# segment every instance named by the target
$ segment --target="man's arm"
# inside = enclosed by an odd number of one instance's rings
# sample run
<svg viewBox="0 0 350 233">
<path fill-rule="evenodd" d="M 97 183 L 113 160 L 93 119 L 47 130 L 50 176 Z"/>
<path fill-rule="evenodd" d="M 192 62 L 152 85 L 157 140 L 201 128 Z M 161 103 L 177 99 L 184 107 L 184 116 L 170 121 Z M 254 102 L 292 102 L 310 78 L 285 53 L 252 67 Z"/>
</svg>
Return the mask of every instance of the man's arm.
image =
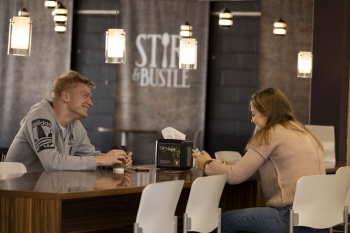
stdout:
<svg viewBox="0 0 350 233">
<path fill-rule="evenodd" d="M 90 139 L 88 138 L 87 133 L 80 121 L 75 121 L 73 127 L 72 126 L 72 131 L 76 133 L 79 133 L 79 142 L 77 146 L 76 151 L 73 151 L 74 155 L 82 155 L 89 156 L 94 155 L 95 157 L 96 162 L 96 166 L 111 166 L 117 163 L 121 163 L 120 160 L 124 160 L 125 162 L 125 168 L 131 167 L 132 166 L 132 162 L 131 158 L 132 154 L 131 152 L 126 153 L 124 150 L 112 150 L 106 153 L 107 154 L 103 154 L 99 151 L 96 151 L 94 146 L 90 143 Z"/>
<path fill-rule="evenodd" d="M 31 146 L 33 150 L 37 155 L 43 166 L 46 171 L 59 170 L 96 170 L 96 162 L 94 157 L 88 156 L 71 156 L 65 151 L 66 147 L 62 138 L 60 138 L 60 132 L 54 117 L 46 110 L 39 110 L 30 114 L 22 125 L 26 139 Z"/>
</svg>

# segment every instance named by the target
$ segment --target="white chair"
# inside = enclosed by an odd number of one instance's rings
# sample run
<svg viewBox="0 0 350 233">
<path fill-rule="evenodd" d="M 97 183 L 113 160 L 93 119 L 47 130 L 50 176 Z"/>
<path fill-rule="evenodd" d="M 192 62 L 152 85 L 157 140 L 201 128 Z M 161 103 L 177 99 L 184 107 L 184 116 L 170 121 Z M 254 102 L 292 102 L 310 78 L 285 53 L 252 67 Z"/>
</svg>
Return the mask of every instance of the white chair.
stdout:
<svg viewBox="0 0 350 233">
<path fill-rule="evenodd" d="M 26 168 L 22 163 L 16 162 L 0 162 L 0 180 L 2 180 L 19 177 L 23 175 L 25 173 L 27 173 L 27 169 Z"/>
<path fill-rule="evenodd" d="M 343 166 L 345 167 L 341 167 L 336 171 L 336 175 L 350 175 L 350 166 Z M 350 188 L 349 188 L 347 196 L 345 203 L 345 205 L 349 207 L 350 205 Z M 340 224 L 335 226 L 332 228 L 338 231 L 342 231 L 343 228 L 344 230 L 344 224 Z M 349 221 L 350 207 L 349 209 L 348 207 L 348 223 Z M 349 227 L 349 224 L 348 225 Z"/>
<path fill-rule="evenodd" d="M 177 180 L 171 181 L 150 184 L 146 186 L 142 192 L 141 198 L 135 223 L 134 224 L 134 233 L 172 233 L 177 232 L 177 218 L 175 215 L 175 210 L 184 184 L 184 180 Z"/>
<path fill-rule="evenodd" d="M 222 161 L 232 162 L 236 162 L 240 160 L 242 158 L 241 154 L 237 151 L 219 151 L 215 152 L 215 158 Z"/>
<path fill-rule="evenodd" d="M 183 219 L 183 232 L 185 233 L 189 231 L 202 232 L 210 232 L 217 228 L 217 232 L 220 233 L 221 231 L 221 208 L 219 208 L 219 203 L 227 178 L 227 174 L 223 175 L 219 175 L 202 177 L 196 179 L 192 184 L 189 197 Z"/>
<path fill-rule="evenodd" d="M 6 174 L 23 173 L 27 173 L 27 169 L 26 168 L 22 163 L 18 162 L 0 162 L 0 174 Z"/>
<path fill-rule="evenodd" d="M 350 176 L 346 175 L 314 175 L 312 176 L 305 176 L 299 179 L 296 186 L 296 191 L 292 208 L 290 211 L 289 233 L 293 233 L 294 226 L 304 226 L 318 229 L 329 228 L 341 223 L 345 223 L 344 228 L 347 233 L 348 219 L 348 207 L 344 206 L 350 183 Z"/>
<path fill-rule="evenodd" d="M 305 125 L 314 136 L 322 143 L 323 147 L 324 160 L 326 164 L 325 164 L 327 167 L 327 163 L 334 163 L 336 162 L 335 153 L 335 141 L 334 126 L 330 126 L 312 125 Z"/>
</svg>

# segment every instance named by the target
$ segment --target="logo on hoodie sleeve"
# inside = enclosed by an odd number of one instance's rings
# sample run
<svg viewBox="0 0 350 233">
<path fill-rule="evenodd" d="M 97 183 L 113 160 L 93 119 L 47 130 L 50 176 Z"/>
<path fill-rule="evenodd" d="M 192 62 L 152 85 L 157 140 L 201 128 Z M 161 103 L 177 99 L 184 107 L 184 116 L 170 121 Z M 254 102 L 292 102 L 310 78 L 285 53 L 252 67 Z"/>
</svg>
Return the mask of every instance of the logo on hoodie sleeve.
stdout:
<svg viewBox="0 0 350 233">
<path fill-rule="evenodd" d="M 51 128 L 52 124 L 49 120 L 45 119 L 37 119 L 32 121 L 32 128 L 34 140 L 35 145 L 37 153 L 38 153 L 43 150 L 48 149 L 54 149 L 55 147 L 52 136 L 52 130 Z"/>
</svg>

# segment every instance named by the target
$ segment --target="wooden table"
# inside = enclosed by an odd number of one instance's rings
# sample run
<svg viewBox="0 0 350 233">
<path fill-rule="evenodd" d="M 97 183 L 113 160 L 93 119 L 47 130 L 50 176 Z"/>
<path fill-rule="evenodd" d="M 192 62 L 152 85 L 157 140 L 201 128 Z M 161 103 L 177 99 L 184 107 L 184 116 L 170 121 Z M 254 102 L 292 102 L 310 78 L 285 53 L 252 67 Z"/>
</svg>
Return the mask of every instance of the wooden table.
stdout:
<svg viewBox="0 0 350 233">
<path fill-rule="evenodd" d="M 175 212 L 179 219 L 178 224 L 180 233 L 182 226 L 182 217 L 185 210 L 192 182 L 197 178 L 203 176 L 203 172 L 195 169 L 180 171 L 159 170 L 153 165 L 149 165 L 150 172 L 137 172 L 127 171 L 122 175 L 113 174 L 111 169 L 92 171 L 62 171 L 35 173 L 27 173 L 15 178 L 0 181 L 0 233 L 19 233 L 46 232 L 50 233 L 71 232 L 116 232 L 120 233 L 127 232 L 131 233 L 136 216 L 142 191 L 145 186 L 151 183 L 182 179 L 186 180 Z M 258 182 L 248 181 L 238 185 L 226 185 L 220 203 L 223 212 L 233 209 L 257 206 L 259 202 Z"/>
</svg>

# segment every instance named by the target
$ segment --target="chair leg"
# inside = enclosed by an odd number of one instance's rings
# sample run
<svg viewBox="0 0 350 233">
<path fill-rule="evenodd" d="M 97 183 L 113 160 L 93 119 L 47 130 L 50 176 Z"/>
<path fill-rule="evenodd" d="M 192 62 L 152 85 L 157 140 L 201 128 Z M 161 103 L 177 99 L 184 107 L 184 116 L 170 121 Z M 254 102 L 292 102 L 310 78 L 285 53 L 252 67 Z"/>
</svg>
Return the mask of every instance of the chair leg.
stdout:
<svg viewBox="0 0 350 233">
<path fill-rule="evenodd" d="M 294 223 L 294 210 L 292 209 L 290 209 L 289 225 L 289 233 L 293 233 Z"/>
<path fill-rule="evenodd" d="M 348 206 L 344 206 L 344 214 L 343 212 L 344 218 L 344 233 L 347 233 L 348 231 Z"/>
<path fill-rule="evenodd" d="M 217 233 L 221 233 L 221 208 L 218 208 L 218 222 Z"/>
<path fill-rule="evenodd" d="M 143 231 L 139 231 L 140 229 L 138 225 L 138 223 L 134 223 L 134 226 L 133 233 L 140 233 Z"/>
<path fill-rule="evenodd" d="M 188 221 L 187 217 L 188 219 L 187 214 L 188 213 L 184 213 L 183 218 L 183 233 L 187 233 L 188 225 L 187 226 L 188 222 L 187 219 Z"/>
<path fill-rule="evenodd" d="M 177 232 L 178 223 L 177 225 L 178 221 L 178 220 L 177 216 L 174 216 L 174 233 L 178 233 Z"/>
</svg>

